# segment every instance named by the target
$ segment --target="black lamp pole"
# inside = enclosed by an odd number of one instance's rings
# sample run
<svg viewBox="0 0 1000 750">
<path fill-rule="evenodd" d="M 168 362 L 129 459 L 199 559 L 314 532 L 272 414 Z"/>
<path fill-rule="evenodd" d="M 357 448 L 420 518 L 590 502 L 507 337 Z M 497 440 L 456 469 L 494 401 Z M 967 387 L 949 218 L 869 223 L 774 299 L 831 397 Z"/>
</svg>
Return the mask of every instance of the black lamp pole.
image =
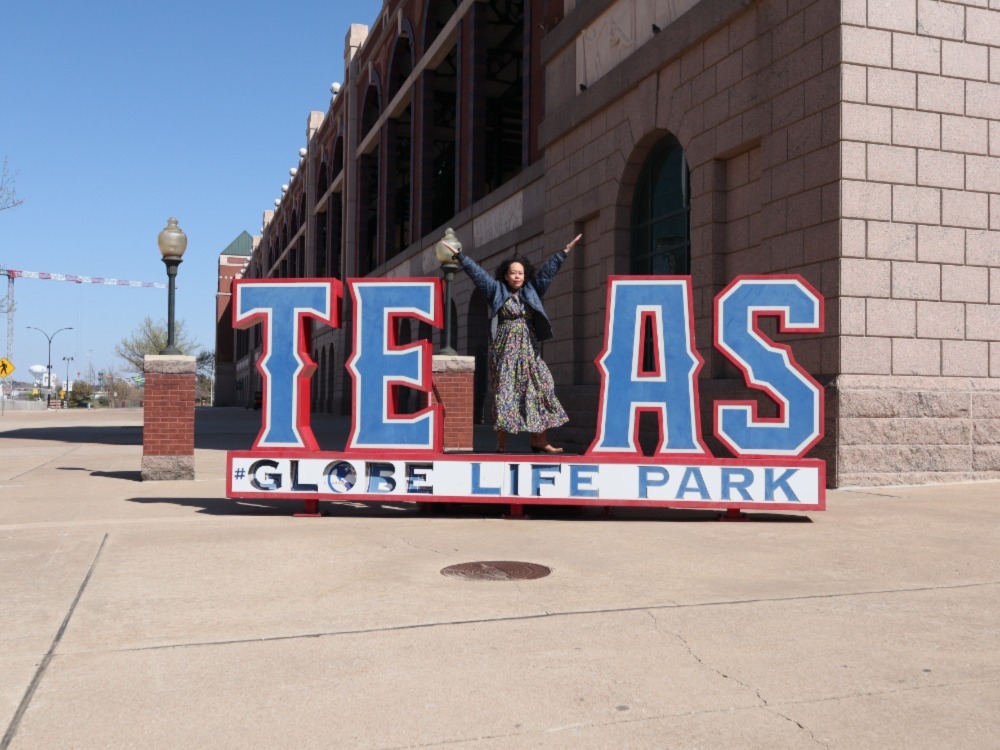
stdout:
<svg viewBox="0 0 1000 750">
<path fill-rule="evenodd" d="M 445 305 L 444 345 L 440 350 L 440 355 L 453 356 L 457 354 L 456 350 L 451 346 L 452 314 L 451 311 L 451 285 L 456 272 L 459 267 L 457 264 L 447 263 L 449 264 L 442 264 L 442 273 L 444 278 L 445 286 L 444 305 Z"/>
<path fill-rule="evenodd" d="M 186 249 L 187 235 L 180 229 L 176 218 L 170 217 L 165 228 L 158 234 L 158 245 L 162 255 L 162 259 L 167 269 L 168 283 L 167 346 L 158 353 L 164 355 L 178 355 L 183 353 L 175 346 L 175 280 L 178 267 L 182 261 L 181 257 Z"/>
<path fill-rule="evenodd" d="M 52 375 L 51 348 L 53 338 L 60 332 L 66 330 L 73 330 L 73 327 L 65 327 L 57 330 L 50 335 L 41 329 L 33 326 L 27 326 L 27 328 L 39 331 L 47 338 L 48 342 L 47 382 L 47 401 L 51 401 Z"/>
<path fill-rule="evenodd" d="M 167 344 L 165 348 L 159 352 L 162 355 L 176 355 L 182 353 L 175 345 L 175 281 L 178 267 L 182 261 L 180 258 L 163 257 L 163 261 L 166 267 L 168 278 L 168 306 L 167 329 Z"/>
</svg>

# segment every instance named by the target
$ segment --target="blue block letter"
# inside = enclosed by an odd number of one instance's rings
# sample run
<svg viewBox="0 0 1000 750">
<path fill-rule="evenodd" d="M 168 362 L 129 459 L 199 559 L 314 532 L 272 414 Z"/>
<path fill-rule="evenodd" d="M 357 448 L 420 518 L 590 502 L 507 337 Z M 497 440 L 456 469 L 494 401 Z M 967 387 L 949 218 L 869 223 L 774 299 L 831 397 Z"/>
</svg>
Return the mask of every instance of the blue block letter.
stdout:
<svg viewBox="0 0 1000 750">
<path fill-rule="evenodd" d="M 347 365 L 353 379 L 354 417 L 346 449 L 380 449 L 441 450 L 441 421 L 438 404 L 411 415 L 399 416 L 395 414 L 392 386 L 403 385 L 428 392 L 432 386 L 430 342 L 425 341 L 403 346 L 396 345 L 396 318 L 414 317 L 440 327 L 441 315 L 440 281 L 436 279 L 352 279 L 348 282 L 354 305 L 353 351 Z"/>
<path fill-rule="evenodd" d="M 783 333 L 814 333 L 823 331 L 823 302 L 819 294 L 798 277 L 773 276 L 762 278 L 738 278 L 717 296 L 715 303 L 715 343 L 717 348 L 742 371 L 747 385 L 765 393 L 778 404 L 777 418 L 758 417 L 756 403 L 748 401 L 718 402 L 715 406 L 715 435 L 738 456 L 802 456 L 822 438 L 824 406 L 823 389 L 794 359 L 789 346 L 775 343 L 762 333 L 758 324 L 758 317 L 769 315 L 779 317 L 779 330 Z"/>
<path fill-rule="evenodd" d="M 596 438 L 587 453 L 638 453 L 638 413 L 652 410 L 659 416 L 661 436 L 657 451 L 662 454 L 701 455 L 706 453 L 698 420 L 697 375 L 703 362 L 695 350 L 690 277 L 612 277 L 609 288 L 604 351 L 597 361 L 601 374 L 602 386 Z"/>
<path fill-rule="evenodd" d="M 264 342 L 262 355 L 256 366 L 262 377 L 262 426 L 252 448 L 295 448 L 320 449 L 310 427 L 310 398 L 309 379 L 317 367 L 309 356 L 310 344 L 307 340 L 305 318 L 314 318 L 334 327 L 339 325 L 338 302 L 342 294 L 341 282 L 332 279 L 275 281 L 237 280 L 234 285 L 235 304 L 233 310 L 234 328 L 246 328 L 261 322 Z"/>
</svg>

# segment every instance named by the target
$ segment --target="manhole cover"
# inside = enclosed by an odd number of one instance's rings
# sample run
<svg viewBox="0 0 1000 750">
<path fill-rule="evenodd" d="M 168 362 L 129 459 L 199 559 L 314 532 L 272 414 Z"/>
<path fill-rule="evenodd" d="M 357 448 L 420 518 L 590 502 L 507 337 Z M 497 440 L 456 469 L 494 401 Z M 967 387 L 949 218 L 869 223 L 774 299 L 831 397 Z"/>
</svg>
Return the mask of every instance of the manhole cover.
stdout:
<svg viewBox="0 0 1000 750">
<path fill-rule="evenodd" d="M 442 575 L 467 580 L 520 580 L 537 579 L 549 575 L 551 571 L 548 567 L 532 563 L 513 561 L 479 561 L 458 564 L 447 567 L 441 570 Z"/>
</svg>

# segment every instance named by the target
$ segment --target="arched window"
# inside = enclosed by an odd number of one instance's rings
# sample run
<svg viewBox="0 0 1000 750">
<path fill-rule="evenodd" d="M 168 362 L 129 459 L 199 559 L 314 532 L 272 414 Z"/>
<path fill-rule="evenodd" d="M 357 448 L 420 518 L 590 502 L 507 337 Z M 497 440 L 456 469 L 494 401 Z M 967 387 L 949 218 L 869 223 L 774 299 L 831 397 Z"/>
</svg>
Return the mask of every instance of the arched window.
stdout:
<svg viewBox="0 0 1000 750">
<path fill-rule="evenodd" d="M 328 220 L 329 204 L 325 209 L 316 213 L 316 235 L 314 251 L 315 255 L 314 262 L 315 276 L 320 278 L 326 277 L 328 270 L 329 243 L 328 236 Z M 324 160 L 320 167 L 316 186 L 315 201 L 317 202 L 325 195 L 329 185 L 327 164 Z"/>
<path fill-rule="evenodd" d="M 430 47 L 456 10 L 458 5 L 457 0 L 438 0 L 434 2 L 428 2 L 426 8 L 424 47 L 424 53 Z"/>
<path fill-rule="evenodd" d="M 325 194 L 329 186 L 328 166 L 326 160 L 324 159 L 321 164 L 317 178 L 316 193 L 316 201 L 320 200 Z"/>
<path fill-rule="evenodd" d="M 386 207 L 388 222 L 385 244 L 386 258 L 392 258 L 411 243 L 411 210 L 412 115 L 411 106 L 407 105 L 399 114 L 388 122 L 386 150 L 388 193 L 386 197 Z M 413 67 L 411 47 L 408 38 L 404 36 L 397 40 L 389 75 L 389 100 L 394 97 L 408 77 Z"/>
<path fill-rule="evenodd" d="M 690 274 L 690 177 L 685 153 L 677 139 L 671 135 L 662 139 L 653 147 L 642 169 L 633 200 L 631 235 L 631 273 L 636 274 Z"/>
<path fill-rule="evenodd" d="M 358 243 L 357 270 L 362 275 L 367 275 L 382 262 L 379 255 L 379 173 L 380 149 L 378 145 L 359 157 L 358 165 L 359 203 Z M 367 134 L 374 126 L 380 115 L 379 96 L 377 87 L 373 84 L 368 87 L 362 115 L 362 133 Z"/>
<path fill-rule="evenodd" d="M 390 67 L 389 78 L 389 84 L 387 100 L 391 101 L 398 92 L 412 71 L 413 67 L 413 58 L 411 46 L 409 40 L 405 35 L 397 40 Z"/>
<path fill-rule="evenodd" d="M 486 147 L 484 176 L 486 193 L 494 190 L 520 172 L 522 168 L 525 112 L 524 103 L 524 76 L 525 0 L 491 0 L 485 4 L 487 19 L 485 36 L 487 47 L 485 62 L 485 133 Z"/>
<path fill-rule="evenodd" d="M 343 138 L 338 136 L 333 150 L 333 154 L 331 175 L 331 179 L 335 179 L 341 173 L 343 166 Z"/>
<path fill-rule="evenodd" d="M 453 47 L 437 68 L 431 74 L 431 87 L 432 137 L 430 143 L 431 171 L 431 190 L 424 193 L 431 205 L 431 227 L 441 227 L 456 213 L 456 180 L 458 107 L 457 100 L 458 82 L 458 60 L 457 47 Z"/>
<path fill-rule="evenodd" d="M 370 131 L 377 121 L 381 113 L 380 109 L 379 92 L 375 85 L 369 85 L 367 90 L 362 112 L 361 131 L 362 139 Z"/>
</svg>

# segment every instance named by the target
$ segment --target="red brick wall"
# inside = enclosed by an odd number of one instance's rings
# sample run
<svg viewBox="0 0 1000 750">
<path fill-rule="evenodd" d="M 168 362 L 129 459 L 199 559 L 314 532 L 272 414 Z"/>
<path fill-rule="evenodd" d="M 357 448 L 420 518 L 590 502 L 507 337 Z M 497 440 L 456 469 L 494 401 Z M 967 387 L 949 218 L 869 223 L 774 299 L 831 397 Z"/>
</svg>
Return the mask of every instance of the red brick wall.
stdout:
<svg viewBox="0 0 1000 750">
<path fill-rule="evenodd" d="M 445 371 L 434 373 L 433 389 L 429 399 L 431 404 L 441 403 L 444 409 L 444 433 L 443 446 L 445 450 L 473 450 L 473 401 L 474 371 L 464 372 Z"/>
<path fill-rule="evenodd" d="M 149 372 L 146 376 L 144 411 L 144 425 L 143 456 L 194 455 L 194 420 L 195 376 L 187 373 L 156 373 Z"/>
</svg>

